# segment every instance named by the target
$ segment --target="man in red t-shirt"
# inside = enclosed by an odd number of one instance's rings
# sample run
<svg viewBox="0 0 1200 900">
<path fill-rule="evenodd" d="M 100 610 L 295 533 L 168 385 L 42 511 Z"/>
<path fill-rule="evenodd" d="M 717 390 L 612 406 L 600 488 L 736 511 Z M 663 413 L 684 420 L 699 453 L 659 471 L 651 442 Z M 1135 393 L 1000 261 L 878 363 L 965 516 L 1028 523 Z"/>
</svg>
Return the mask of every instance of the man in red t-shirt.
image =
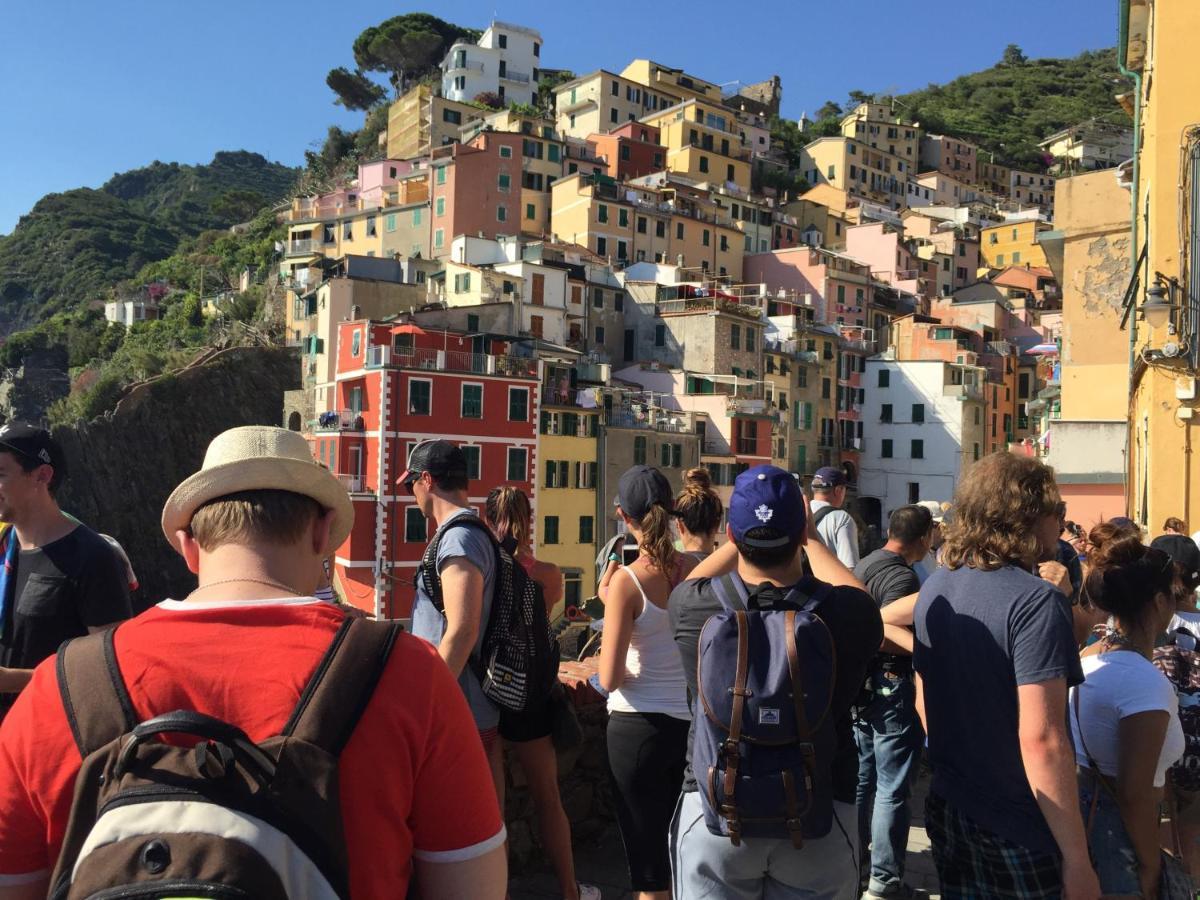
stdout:
<svg viewBox="0 0 1200 900">
<path fill-rule="evenodd" d="M 199 586 L 183 601 L 168 600 L 119 627 L 114 637 L 118 665 L 140 722 L 176 709 L 194 710 L 236 724 L 256 742 L 280 734 L 345 613 L 311 596 L 322 579 L 322 562 L 349 534 L 354 511 L 340 482 L 314 460 L 302 436 L 282 429 L 252 427 L 229 430 L 212 441 L 202 470 L 178 486 L 163 511 L 163 531 L 198 578 Z M 411 636 L 400 634 L 374 693 L 339 759 L 340 800 L 353 898 L 404 898 L 412 878 L 424 897 L 501 900 L 506 887 L 505 834 L 484 753 L 462 692 L 434 648 Z M 0 729 L 0 900 L 45 897 L 67 826 L 80 759 L 61 699 L 53 658 L 40 665 Z"/>
</svg>

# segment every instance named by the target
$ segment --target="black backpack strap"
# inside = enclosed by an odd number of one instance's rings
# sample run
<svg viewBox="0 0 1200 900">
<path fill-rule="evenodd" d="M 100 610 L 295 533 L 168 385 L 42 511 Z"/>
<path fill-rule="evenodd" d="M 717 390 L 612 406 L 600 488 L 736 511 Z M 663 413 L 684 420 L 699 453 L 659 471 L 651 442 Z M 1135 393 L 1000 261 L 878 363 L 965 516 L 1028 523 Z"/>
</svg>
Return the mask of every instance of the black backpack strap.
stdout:
<svg viewBox="0 0 1200 900">
<path fill-rule="evenodd" d="M 419 565 L 417 578 L 423 578 L 428 592 L 436 609 L 444 614 L 441 579 L 437 564 L 437 555 L 442 538 L 448 530 L 458 527 L 474 527 L 483 531 L 493 546 L 498 567 L 500 560 L 500 548 L 490 528 L 478 516 L 471 514 L 458 514 L 437 529 L 425 552 Z"/>
<path fill-rule="evenodd" d="M 292 715 L 282 733 L 315 744 L 335 756 L 340 754 L 371 698 L 402 627 L 396 622 L 383 622 L 348 616 L 343 622 L 309 680 Z"/>
<path fill-rule="evenodd" d="M 828 505 L 823 507 L 814 514 L 813 519 L 813 526 L 814 528 L 818 527 L 825 518 L 835 512 L 840 511 L 840 508 Z"/>
<path fill-rule="evenodd" d="M 132 730 L 137 724 L 137 717 L 128 691 L 117 664 L 114 642 L 116 627 L 64 642 L 57 652 L 56 673 L 64 709 L 77 747 L 82 757 L 86 756 Z"/>
</svg>

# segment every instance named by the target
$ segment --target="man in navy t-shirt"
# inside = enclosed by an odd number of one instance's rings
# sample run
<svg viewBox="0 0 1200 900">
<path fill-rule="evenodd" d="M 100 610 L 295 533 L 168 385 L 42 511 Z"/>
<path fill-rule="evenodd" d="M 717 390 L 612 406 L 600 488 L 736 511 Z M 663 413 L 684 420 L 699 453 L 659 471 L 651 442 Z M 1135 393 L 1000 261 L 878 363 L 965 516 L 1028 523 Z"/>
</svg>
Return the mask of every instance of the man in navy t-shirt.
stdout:
<svg viewBox="0 0 1200 900">
<path fill-rule="evenodd" d="M 915 612 L 914 667 L 919 677 L 933 778 L 925 819 L 944 896 L 1098 897 L 1099 888 L 1089 857 L 1078 801 L 1073 750 L 1066 729 L 1068 687 L 1083 680 L 1068 602 L 1062 592 L 1032 571 L 1057 553 L 1059 493 L 1050 469 L 1034 459 L 999 452 L 975 464 L 961 484 L 955 500 L 955 518 L 942 551 L 942 567 L 923 584 Z"/>
</svg>

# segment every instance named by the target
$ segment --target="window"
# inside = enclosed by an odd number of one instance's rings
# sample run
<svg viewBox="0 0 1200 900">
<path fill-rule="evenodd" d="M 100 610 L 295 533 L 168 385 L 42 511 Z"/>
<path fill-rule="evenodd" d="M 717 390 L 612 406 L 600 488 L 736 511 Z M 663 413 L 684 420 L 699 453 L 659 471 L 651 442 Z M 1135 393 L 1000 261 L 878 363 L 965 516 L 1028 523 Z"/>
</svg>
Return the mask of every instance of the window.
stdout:
<svg viewBox="0 0 1200 900">
<path fill-rule="evenodd" d="M 719 249 L 724 252 L 729 250 L 728 239 L 726 235 L 722 234 L 719 238 Z"/>
<path fill-rule="evenodd" d="M 916 403 L 918 404 L 912 404 L 912 423 L 924 423 L 925 419 L 925 409 L 923 404 Z"/>
<path fill-rule="evenodd" d="M 973 445 L 973 461 L 979 461 L 981 454 L 980 448 L 980 444 L 976 442 Z"/>
<path fill-rule="evenodd" d="M 620 96 L 620 86 L 618 82 L 612 81 L 610 87 L 611 95 L 618 97 Z"/>
<path fill-rule="evenodd" d="M 831 380 L 828 378 L 822 378 L 821 393 L 822 399 L 831 399 Z"/>
<path fill-rule="evenodd" d="M 445 214 L 445 197 L 438 197 L 435 201 L 435 215 L 440 217 Z"/>
<path fill-rule="evenodd" d="M 755 328 L 747 327 L 745 335 L 745 350 L 751 352 L 755 351 L 756 337 Z"/>
<path fill-rule="evenodd" d="M 610 109 L 610 122 L 613 124 L 617 124 L 619 121 L 619 114 L 617 108 Z"/>
<path fill-rule="evenodd" d="M 563 460 L 556 461 L 552 460 L 546 462 L 545 488 L 563 488 L 568 487 L 568 476 L 569 466 L 567 461 Z"/>
<path fill-rule="evenodd" d="M 478 384 L 462 384 L 460 414 L 462 418 L 482 419 L 483 415 L 482 401 L 483 397 L 483 386 Z"/>
<path fill-rule="evenodd" d="M 628 249 L 627 242 L 623 240 L 617 240 L 617 260 L 627 260 L 628 256 Z"/>
<path fill-rule="evenodd" d="M 405 507 L 405 542 L 412 543 L 426 543 L 428 539 L 428 528 L 427 521 L 420 509 L 415 506 Z"/>
<path fill-rule="evenodd" d="M 361 341 L 362 333 L 357 329 L 355 329 L 352 335 L 351 348 L 351 354 L 355 357 L 359 356 L 361 349 Z"/>
<path fill-rule="evenodd" d="M 463 445 L 460 449 L 462 450 L 467 464 L 467 477 L 471 480 L 478 480 L 480 477 L 480 459 L 481 447 L 474 445 Z"/>
<path fill-rule="evenodd" d="M 535 42 L 533 45 L 533 53 L 534 57 L 540 57 L 540 44 Z"/>
<path fill-rule="evenodd" d="M 684 239 L 684 224 L 681 222 L 676 222 L 676 238 L 680 240 Z"/>
<path fill-rule="evenodd" d="M 431 415 L 431 381 L 422 379 L 411 379 L 409 383 L 409 415 Z"/>
<path fill-rule="evenodd" d="M 506 207 L 502 205 L 498 205 L 496 211 L 497 221 L 501 222 L 505 222 L 507 218 L 507 214 Z"/>
<path fill-rule="evenodd" d="M 579 521 L 579 537 L 578 542 L 581 544 L 591 544 L 594 540 L 594 527 L 593 529 L 594 520 L 592 516 L 580 516 Z"/>
<path fill-rule="evenodd" d="M 1016 264 L 1020 263 L 1021 259 L 1021 253 L 1018 251 L 1014 251 L 1012 255 L 1012 263 Z"/>
<path fill-rule="evenodd" d="M 608 223 L 609 219 L 608 210 L 608 206 L 604 204 L 599 204 L 598 206 L 597 219 L 599 223 L 604 224 Z"/>
<path fill-rule="evenodd" d="M 595 337 L 594 342 L 597 344 L 603 344 L 605 340 L 605 329 L 601 326 L 595 326 Z"/>
<path fill-rule="evenodd" d="M 665 237 L 665 233 L 666 223 L 659 219 L 656 223 L 655 233 L 656 237 L 663 238 Z"/>
<path fill-rule="evenodd" d="M 886 388 L 890 386 L 890 370 L 882 368 L 878 370 L 878 377 L 877 386 L 881 388 Z"/>
<path fill-rule="evenodd" d="M 618 225 L 623 228 L 628 227 L 629 223 L 628 214 L 628 210 L 624 208 L 618 208 Z"/>
<path fill-rule="evenodd" d="M 908 493 L 908 503 L 911 505 L 919 502 L 920 494 L 920 487 L 919 483 L 912 482 L 907 483 Z"/>
<path fill-rule="evenodd" d="M 527 460 L 528 452 L 525 448 L 511 447 L 507 449 L 507 481 L 525 481 L 527 477 Z"/>
<path fill-rule="evenodd" d="M 604 298 L 603 291 L 596 287 L 593 294 L 593 308 L 599 309 L 603 309 L 604 305 Z"/>
<path fill-rule="evenodd" d="M 1004 253 L 1000 253 L 995 255 L 996 266 L 1004 266 Z"/>
<path fill-rule="evenodd" d="M 444 229 L 436 229 L 434 233 L 434 248 L 440 248 L 444 247 Z"/>
<path fill-rule="evenodd" d="M 730 330 L 730 345 L 733 350 L 741 350 L 741 326 L 737 324 L 732 324 Z"/>
<path fill-rule="evenodd" d="M 911 442 L 911 459 L 923 459 L 923 440 L 917 439 L 913 439 Z"/>
<path fill-rule="evenodd" d="M 501 145 L 499 148 L 499 158 L 512 158 L 513 154 L 513 147 L 506 145 Z"/>
<path fill-rule="evenodd" d="M 881 406 L 880 421 L 884 423 L 891 423 L 893 419 L 893 409 L 892 404 L 884 404 Z"/>
<path fill-rule="evenodd" d="M 704 156 L 699 156 L 699 172 L 704 173 L 709 173 L 709 165 L 708 158 Z"/>
<path fill-rule="evenodd" d="M 442 117 L 444 122 L 457 125 L 462 125 L 462 117 L 461 112 L 447 108 L 442 110 Z"/>
<path fill-rule="evenodd" d="M 385 229 L 387 232 L 391 232 L 395 231 L 396 225 L 396 214 L 390 214 L 385 217 Z"/>
<path fill-rule="evenodd" d="M 435 171 L 435 183 L 438 185 L 444 185 L 446 182 L 446 178 L 447 166 L 440 166 Z"/>
<path fill-rule="evenodd" d="M 826 360 L 831 360 L 834 358 L 832 342 L 826 341 L 823 344 L 823 358 Z"/>
<path fill-rule="evenodd" d="M 661 323 L 656 323 L 655 328 L 654 345 L 657 347 L 665 347 L 665 333 L 666 331 L 665 324 Z"/>
<path fill-rule="evenodd" d="M 525 211 L 525 218 L 528 220 L 532 220 L 536 219 L 536 208 L 535 204 L 526 204 Z"/>
<path fill-rule="evenodd" d="M 881 442 L 881 458 L 893 458 L 893 441 L 890 439 L 883 439 Z"/>
<path fill-rule="evenodd" d="M 342 236 L 344 240 L 353 240 L 353 223 L 348 221 L 348 222 L 343 223 Z"/>
<path fill-rule="evenodd" d="M 529 390 L 525 388 L 513 388 L 509 387 L 509 404 L 508 421 L 528 421 L 529 413 Z"/>
<path fill-rule="evenodd" d="M 828 180 L 832 181 L 835 177 L 835 173 L 836 169 L 835 165 L 828 165 L 827 176 Z"/>
<path fill-rule="evenodd" d="M 981 423 L 981 411 L 979 407 L 976 407 L 974 411 L 974 424 L 978 427 Z"/>
<path fill-rule="evenodd" d="M 634 438 L 633 455 L 633 461 L 635 465 L 644 465 L 646 462 L 646 446 L 647 442 L 645 436 L 637 436 Z"/>
<path fill-rule="evenodd" d="M 508 193 L 511 183 L 511 179 L 510 175 L 504 173 L 498 174 L 498 189 L 502 192 Z"/>
</svg>

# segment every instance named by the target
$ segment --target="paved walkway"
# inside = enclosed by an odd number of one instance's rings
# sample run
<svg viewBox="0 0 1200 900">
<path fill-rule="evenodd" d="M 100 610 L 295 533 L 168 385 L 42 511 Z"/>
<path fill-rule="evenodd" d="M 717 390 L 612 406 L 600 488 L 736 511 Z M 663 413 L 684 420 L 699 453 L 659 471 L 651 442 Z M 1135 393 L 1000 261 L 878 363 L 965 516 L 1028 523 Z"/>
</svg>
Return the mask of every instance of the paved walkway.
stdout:
<svg viewBox="0 0 1200 900">
<path fill-rule="evenodd" d="M 576 846 L 577 877 L 581 882 L 595 884 L 601 888 L 604 900 L 628 900 L 634 896 L 630 891 L 623 848 L 615 826 L 605 832 L 601 840 L 590 845 Z M 917 785 L 913 802 L 914 820 L 910 833 L 906 879 L 910 886 L 922 892 L 917 897 L 938 898 L 936 873 L 923 821 L 923 810 L 928 781 L 925 775 Z M 510 883 L 510 900 L 557 900 L 561 898 L 555 878 L 548 871 L 513 879 Z"/>
</svg>

